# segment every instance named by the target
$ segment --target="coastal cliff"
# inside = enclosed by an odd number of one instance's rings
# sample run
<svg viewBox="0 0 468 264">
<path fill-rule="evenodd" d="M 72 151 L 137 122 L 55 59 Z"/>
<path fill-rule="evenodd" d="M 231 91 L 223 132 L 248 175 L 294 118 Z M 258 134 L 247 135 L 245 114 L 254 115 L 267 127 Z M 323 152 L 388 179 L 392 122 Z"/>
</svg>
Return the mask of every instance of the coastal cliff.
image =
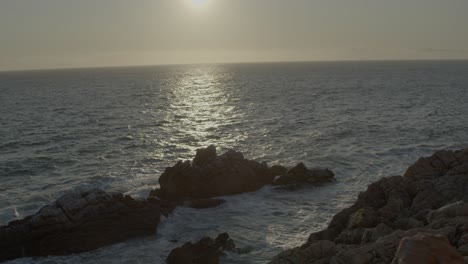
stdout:
<svg viewBox="0 0 468 264">
<path fill-rule="evenodd" d="M 274 257 L 270 264 L 302 264 L 306 263 L 361 264 L 393 263 L 397 264 L 422 263 L 465 263 L 468 259 L 468 148 L 456 151 L 438 151 L 430 157 L 421 158 L 407 169 L 403 176 L 386 177 L 368 186 L 367 190 L 359 194 L 357 201 L 350 207 L 343 210 L 335 215 L 326 229 L 311 234 L 307 242 L 299 247 L 284 251 Z"/>
</svg>

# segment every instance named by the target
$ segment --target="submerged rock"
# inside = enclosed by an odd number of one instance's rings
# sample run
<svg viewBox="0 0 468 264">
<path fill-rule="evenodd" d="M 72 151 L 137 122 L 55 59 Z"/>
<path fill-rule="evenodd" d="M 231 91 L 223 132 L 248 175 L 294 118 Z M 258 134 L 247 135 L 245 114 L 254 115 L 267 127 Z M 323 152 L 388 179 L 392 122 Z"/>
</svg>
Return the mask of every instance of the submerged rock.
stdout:
<svg viewBox="0 0 468 264">
<path fill-rule="evenodd" d="M 277 255 L 270 263 L 276 264 L 283 263 L 293 264 L 298 263 L 353 263 L 357 264 L 378 263 L 391 263 L 395 256 L 399 243 L 403 238 L 414 236 L 421 232 L 431 234 L 440 235 L 464 257 L 468 257 L 468 207 L 466 203 L 466 196 L 468 189 L 468 148 L 457 151 L 439 151 L 430 157 L 419 159 L 416 163 L 409 167 L 404 176 L 398 176 L 386 177 L 368 186 L 367 190 L 359 194 L 357 201 L 350 207 L 343 210 L 335 215 L 325 230 L 311 234 L 307 242 L 300 247 L 288 250 Z M 321 254 L 316 254 L 314 250 L 323 246 L 324 241 L 333 242 L 335 246 L 329 248 Z M 427 260 L 423 257 L 420 262 L 416 261 L 403 263 L 451 263 L 449 262 L 423 262 Z M 433 251 L 442 258 L 445 253 Z M 303 167 L 298 171 L 304 171 Z M 453 261 L 459 261 L 458 257 Z"/>
<path fill-rule="evenodd" d="M 205 237 L 193 244 L 190 242 L 186 243 L 182 246 L 175 249 L 171 251 L 166 261 L 169 264 L 218 264 L 220 257 L 224 255 L 224 251 L 235 251 L 235 245 L 233 241 L 226 232 L 219 235 L 215 240 L 209 237 Z"/>
<path fill-rule="evenodd" d="M 159 223 L 161 210 L 160 201 L 156 199 L 138 200 L 119 194 L 110 194 L 98 189 L 94 189 L 86 192 L 73 192 L 64 195 L 51 205 L 45 206 L 36 214 L 17 221 L 10 222 L 7 226 L 0 227 L 0 261 L 23 257 L 32 256 L 65 255 L 93 250 L 103 246 L 137 237 L 156 234 L 156 229 Z"/>
</svg>

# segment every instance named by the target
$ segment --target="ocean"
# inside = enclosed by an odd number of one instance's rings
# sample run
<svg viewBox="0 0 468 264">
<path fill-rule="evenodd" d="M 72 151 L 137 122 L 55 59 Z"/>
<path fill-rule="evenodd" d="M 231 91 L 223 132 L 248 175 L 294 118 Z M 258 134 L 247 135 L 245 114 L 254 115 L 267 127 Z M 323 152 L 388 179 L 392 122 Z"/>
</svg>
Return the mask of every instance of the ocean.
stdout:
<svg viewBox="0 0 468 264">
<path fill-rule="evenodd" d="M 0 226 L 32 214 L 67 191 L 78 189 L 102 188 L 107 191 L 118 191 L 137 197 L 146 197 L 150 190 L 158 186 L 158 178 L 165 169 L 180 160 L 193 159 L 196 149 L 214 144 L 220 153 L 230 148 L 243 152 L 246 158 L 289 166 L 302 162 L 311 167 L 327 167 L 335 173 L 337 182 L 320 187 L 286 191 L 266 187 L 256 192 L 226 197 L 227 203 L 217 208 L 202 210 L 179 208 L 160 224 L 157 235 L 114 245 L 87 253 L 62 257 L 17 259 L 8 263 L 163 263 L 171 249 L 204 236 L 228 232 L 243 254 L 229 254 L 222 259 L 223 263 L 265 263 L 282 250 L 303 244 L 309 234 L 325 227 L 334 214 L 353 203 L 358 193 L 370 183 L 386 176 L 401 174 L 421 156 L 427 156 L 440 149 L 456 149 L 468 146 L 468 61 L 406 61 L 376 62 L 323 62 L 189 65 L 10 72 L 0 72 Z"/>
</svg>

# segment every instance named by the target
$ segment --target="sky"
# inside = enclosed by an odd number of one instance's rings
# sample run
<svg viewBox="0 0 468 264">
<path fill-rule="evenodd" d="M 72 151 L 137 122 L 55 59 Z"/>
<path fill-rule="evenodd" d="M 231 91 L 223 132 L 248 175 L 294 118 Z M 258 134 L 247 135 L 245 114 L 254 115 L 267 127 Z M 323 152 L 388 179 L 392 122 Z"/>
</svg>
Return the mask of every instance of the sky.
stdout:
<svg viewBox="0 0 468 264">
<path fill-rule="evenodd" d="M 0 70 L 141 65 L 201 63 L 288 61 L 354 60 L 464 59 L 468 59 L 468 0 L 0 0 Z"/>
</svg>

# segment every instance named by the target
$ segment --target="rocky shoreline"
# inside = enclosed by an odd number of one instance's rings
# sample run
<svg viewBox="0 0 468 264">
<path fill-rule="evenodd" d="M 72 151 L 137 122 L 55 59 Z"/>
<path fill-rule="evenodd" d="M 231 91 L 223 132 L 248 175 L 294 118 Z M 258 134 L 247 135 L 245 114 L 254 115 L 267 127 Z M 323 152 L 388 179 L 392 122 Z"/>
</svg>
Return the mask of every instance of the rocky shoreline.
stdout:
<svg viewBox="0 0 468 264">
<path fill-rule="evenodd" d="M 369 264 L 386 263 L 403 264 L 418 263 L 422 264 L 437 263 L 468 263 L 468 148 L 456 151 L 438 151 L 430 157 L 420 158 L 416 163 L 409 167 L 403 176 L 386 177 L 368 186 L 367 190 L 359 194 L 357 201 L 350 207 L 341 211 L 333 217 L 327 229 L 311 234 L 307 242 L 300 247 L 281 252 L 269 264 L 329 263 L 334 264 Z"/>
<path fill-rule="evenodd" d="M 334 181 L 334 173 L 327 169 L 308 169 L 302 162 L 290 169 L 277 165 L 270 168 L 267 164 L 245 159 L 242 153 L 231 150 L 218 156 L 214 147 L 198 150 L 193 161 L 178 162 L 163 173 L 159 179 L 160 188 L 152 191 L 147 199 L 139 200 L 120 194 L 113 194 L 96 189 L 85 192 L 75 192 L 66 194 L 50 205 L 44 207 L 36 214 L 0 227 L 0 262 L 17 258 L 33 256 L 66 255 L 94 250 L 101 247 L 135 238 L 156 234 L 161 215 L 169 216 L 175 207 L 184 206 L 200 209 L 218 206 L 226 201 L 214 197 L 254 191 L 268 185 L 290 188 L 307 185 L 319 186 Z M 326 229 L 312 234 L 302 246 L 279 253 L 270 263 L 275 264 L 332 263 L 370 264 L 385 263 L 403 264 L 416 263 L 468 263 L 468 148 L 456 151 L 438 151 L 430 157 L 422 158 L 408 168 L 403 176 L 386 177 L 368 186 L 367 190 L 361 193 L 354 204 L 335 215 Z M 189 242 L 173 250 L 167 259 L 167 263 L 218 263 L 224 251 L 235 251 L 234 243 L 225 232 L 215 239 L 205 238 L 194 244 Z"/>
<path fill-rule="evenodd" d="M 163 208 L 161 202 L 155 199 L 139 200 L 119 194 L 110 194 L 98 189 L 85 192 L 76 192 L 65 194 L 54 203 L 43 207 L 38 213 L 20 220 L 10 222 L 7 226 L 0 227 L 0 262 L 17 258 L 34 256 L 67 255 L 89 251 L 118 242 L 155 233 L 162 213 L 168 212 L 167 208 Z"/>
<path fill-rule="evenodd" d="M 334 175 L 329 169 L 309 169 L 301 163 L 290 169 L 278 165 L 270 167 L 265 163 L 245 159 L 242 153 L 230 150 L 218 157 L 215 146 L 210 146 L 205 149 L 198 149 L 193 161 L 178 162 L 172 167 L 168 167 L 159 179 L 160 188 L 152 191 L 147 199 L 138 200 L 118 193 L 108 193 L 98 188 L 84 192 L 74 192 L 65 194 L 52 204 L 44 207 L 37 213 L 20 220 L 13 221 L 5 226 L 0 226 L 0 262 L 17 258 L 41 256 L 66 255 L 90 251 L 106 246 L 139 237 L 155 235 L 162 215 L 167 216 L 178 206 L 202 209 L 221 205 L 226 201 L 215 197 L 255 191 L 267 185 L 275 185 L 281 187 L 304 185 L 318 186 L 334 180 Z M 172 254 L 171 259 L 179 259 Z"/>
</svg>

